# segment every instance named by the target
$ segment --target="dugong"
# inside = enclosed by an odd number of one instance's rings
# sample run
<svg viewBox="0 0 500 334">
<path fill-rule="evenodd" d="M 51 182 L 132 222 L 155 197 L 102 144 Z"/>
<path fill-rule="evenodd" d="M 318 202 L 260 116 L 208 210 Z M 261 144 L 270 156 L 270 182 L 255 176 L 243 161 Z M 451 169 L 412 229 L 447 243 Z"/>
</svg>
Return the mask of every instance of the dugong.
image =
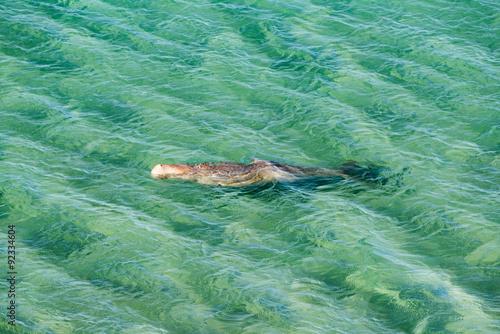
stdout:
<svg viewBox="0 0 500 334">
<path fill-rule="evenodd" d="M 158 164 L 152 169 L 151 173 L 152 177 L 159 179 L 182 179 L 197 182 L 201 184 L 223 186 L 238 187 L 261 184 L 268 182 L 278 181 L 283 182 L 292 182 L 306 178 L 323 178 L 338 177 L 346 179 L 353 177 L 352 169 L 359 169 L 360 167 L 352 163 L 341 165 L 338 170 L 334 169 L 293 166 L 275 162 L 257 159 L 252 159 L 251 164 L 236 163 L 232 162 L 210 163 L 209 162 L 192 165 L 188 164 Z"/>
</svg>

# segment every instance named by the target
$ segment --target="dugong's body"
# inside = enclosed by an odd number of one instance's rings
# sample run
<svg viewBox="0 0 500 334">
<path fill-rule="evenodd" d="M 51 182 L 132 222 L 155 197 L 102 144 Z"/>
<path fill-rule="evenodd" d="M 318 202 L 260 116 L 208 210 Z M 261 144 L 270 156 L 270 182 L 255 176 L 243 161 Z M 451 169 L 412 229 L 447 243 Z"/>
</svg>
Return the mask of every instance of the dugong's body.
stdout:
<svg viewBox="0 0 500 334">
<path fill-rule="evenodd" d="M 159 164 L 154 167 L 151 172 L 152 177 L 160 179 L 172 178 L 181 179 L 197 182 L 203 184 L 225 186 L 238 187 L 274 181 L 292 182 L 296 180 L 311 177 L 337 177 L 348 178 L 350 177 L 341 170 L 321 168 L 303 167 L 294 166 L 263 160 L 253 159 L 251 164 L 234 163 L 230 162 L 215 163 L 205 163 L 193 165 L 185 164 Z"/>
</svg>

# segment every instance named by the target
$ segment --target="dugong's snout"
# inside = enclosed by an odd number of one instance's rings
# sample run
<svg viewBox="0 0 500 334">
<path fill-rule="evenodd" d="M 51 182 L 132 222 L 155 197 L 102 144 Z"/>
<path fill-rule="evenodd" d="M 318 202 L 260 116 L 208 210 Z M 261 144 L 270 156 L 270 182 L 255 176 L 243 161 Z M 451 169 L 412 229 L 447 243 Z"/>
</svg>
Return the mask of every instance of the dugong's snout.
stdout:
<svg viewBox="0 0 500 334">
<path fill-rule="evenodd" d="M 155 178 L 161 179 L 159 178 L 163 178 L 166 176 L 162 176 L 165 174 L 164 169 L 165 164 L 157 164 L 151 171 L 151 175 L 154 179 Z"/>
<path fill-rule="evenodd" d="M 171 177 L 180 177 L 192 169 L 192 167 L 188 165 L 180 164 L 158 164 L 151 170 L 151 176 L 158 179 L 163 179 Z"/>
</svg>

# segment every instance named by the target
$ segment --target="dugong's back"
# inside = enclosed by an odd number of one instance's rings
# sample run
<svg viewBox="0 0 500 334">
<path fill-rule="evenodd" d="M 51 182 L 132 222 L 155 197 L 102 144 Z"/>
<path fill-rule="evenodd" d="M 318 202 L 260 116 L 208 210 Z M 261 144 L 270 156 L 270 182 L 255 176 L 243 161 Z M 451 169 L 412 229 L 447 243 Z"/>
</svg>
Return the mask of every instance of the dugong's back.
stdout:
<svg viewBox="0 0 500 334">
<path fill-rule="evenodd" d="M 192 180 L 202 184 L 238 187 L 265 182 L 281 177 L 294 177 L 286 172 L 280 172 L 276 166 L 269 162 L 261 160 L 257 160 L 250 164 L 245 164 L 229 162 L 224 162 L 216 164 L 204 164 L 194 165 L 192 170 L 183 178 Z"/>
</svg>

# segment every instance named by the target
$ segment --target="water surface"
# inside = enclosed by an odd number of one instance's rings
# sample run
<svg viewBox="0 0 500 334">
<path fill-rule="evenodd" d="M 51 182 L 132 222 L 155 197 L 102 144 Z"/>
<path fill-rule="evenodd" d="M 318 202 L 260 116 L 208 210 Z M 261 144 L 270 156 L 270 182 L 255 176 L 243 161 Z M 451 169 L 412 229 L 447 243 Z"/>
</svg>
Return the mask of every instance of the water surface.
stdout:
<svg viewBox="0 0 500 334">
<path fill-rule="evenodd" d="M 499 77 L 500 7 L 496 1 L 332 1 L 310 0 L 274 1 L 65 0 L 4 0 L 0 5 L 0 200 L 2 277 L 7 277 L 7 225 L 16 225 L 16 326 L 12 328 L 2 316 L 1 333 L 493 333 L 500 331 L 500 187 L 500 82 Z M 334 168 L 347 161 L 376 166 L 389 181 L 384 185 L 354 181 L 310 184 L 279 184 L 243 189 L 229 189 L 179 181 L 151 179 L 148 171 L 157 163 L 248 162 L 254 157 L 298 165 Z M 4 313 L 8 304 L 6 279 L 0 282 Z"/>
</svg>

